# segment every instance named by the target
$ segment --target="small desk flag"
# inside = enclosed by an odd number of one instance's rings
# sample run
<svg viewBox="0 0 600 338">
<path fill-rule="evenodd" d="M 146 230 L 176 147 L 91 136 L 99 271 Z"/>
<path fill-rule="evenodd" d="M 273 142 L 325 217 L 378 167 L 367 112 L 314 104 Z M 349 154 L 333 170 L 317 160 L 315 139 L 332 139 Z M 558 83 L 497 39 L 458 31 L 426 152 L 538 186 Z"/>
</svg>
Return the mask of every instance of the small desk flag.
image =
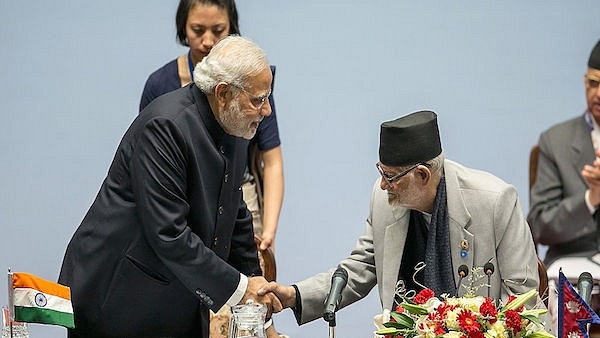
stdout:
<svg viewBox="0 0 600 338">
<path fill-rule="evenodd" d="M 587 325 L 588 323 L 600 324 L 600 318 L 582 298 L 575 290 L 570 282 L 560 269 L 559 274 L 558 297 L 558 338 L 583 337 L 588 338 Z"/>
<path fill-rule="evenodd" d="M 63 326 L 69 328 L 74 328 L 74 317 L 69 287 L 37 277 L 28 273 L 18 272 L 13 273 L 9 271 L 9 310 L 14 311 L 12 320 L 20 322 L 27 322 L 47 324 Z"/>
</svg>

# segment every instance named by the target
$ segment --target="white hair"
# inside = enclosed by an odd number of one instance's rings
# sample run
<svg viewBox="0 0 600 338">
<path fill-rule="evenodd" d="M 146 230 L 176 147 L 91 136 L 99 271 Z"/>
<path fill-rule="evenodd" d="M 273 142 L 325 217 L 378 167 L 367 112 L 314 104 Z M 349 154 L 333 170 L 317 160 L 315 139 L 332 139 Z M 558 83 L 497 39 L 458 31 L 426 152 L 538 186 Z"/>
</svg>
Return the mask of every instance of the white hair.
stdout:
<svg viewBox="0 0 600 338">
<path fill-rule="evenodd" d="M 225 82 L 239 88 L 245 87 L 248 77 L 256 75 L 270 66 L 265 53 L 257 44 L 246 38 L 235 35 L 231 35 L 222 39 L 213 47 L 208 55 L 200 62 L 196 66 L 193 73 L 195 84 L 206 94 L 213 94 L 216 86 L 221 82 Z"/>
<path fill-rule="evenodd" d="M 443 150 L 441 153 L 432 159 L 424 162 L 425 163 L 429 166 L 430 170 L 434 176 L 439 177 L 441 177 L 443 173 L 443 167 L 445 159 L 445 155 Z M 398 167 L 398 170 L 401 171 L 407 170 L 413 166 L 418 163 L 414 163 L 414 164 L 402 166 Z"/>
<path fill-rule="evenodd" d="M 444 164 L 445 156 L 444 152 L 442 151 L 439 155 L 432 159 L 426 162 L 430 165 L 430 169 L 432 172 L 440 177 L 443 173 L 442 169 Z"/>
</svg>

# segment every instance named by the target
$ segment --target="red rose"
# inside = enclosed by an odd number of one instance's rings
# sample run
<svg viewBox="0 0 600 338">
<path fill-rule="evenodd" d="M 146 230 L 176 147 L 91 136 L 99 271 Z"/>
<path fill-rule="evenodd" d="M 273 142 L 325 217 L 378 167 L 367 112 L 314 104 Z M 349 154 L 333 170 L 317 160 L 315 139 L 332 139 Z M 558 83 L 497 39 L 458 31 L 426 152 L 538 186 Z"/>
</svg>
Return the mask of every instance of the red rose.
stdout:
<svg viewBox="0 0 600 338">
<path fill-rule="evenodd" d="M 417 304 L 422 305 L 420 304 L 425 304 L 430 298 L 434 297 L 435 294 L 431 289 L 427 288 L 422 290 L 414 297 L 413 301 Z"/>
<path fill-rule="evenodd" d="M 482 315 L 486 317 L 489 322 L 492 323 L 496 322 L 497 310 L 493 303 L 491 298 L 486 298 L 485 302 L 481 305 L 479 310 Z"/>
<path fill-rule="evenodd" d="M 514 335 L 516 335 L 522 328 L 522 324 L 521 317 L 517 311 L 513 310 L 508 310 L 505 314 L 507 327 L 511 329 L 512 330 Z"/>
</svg>

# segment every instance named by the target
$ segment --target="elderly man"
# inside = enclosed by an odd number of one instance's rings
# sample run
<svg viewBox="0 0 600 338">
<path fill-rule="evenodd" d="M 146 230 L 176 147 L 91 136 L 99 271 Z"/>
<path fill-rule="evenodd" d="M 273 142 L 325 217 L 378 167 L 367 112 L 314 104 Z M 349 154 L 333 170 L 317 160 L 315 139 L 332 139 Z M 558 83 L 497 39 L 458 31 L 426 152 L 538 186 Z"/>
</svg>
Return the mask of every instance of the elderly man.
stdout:
<svg viewBox="0 0 600 338">
<path fill-rule="evenodd" d="M 208 337 L 209 309 L 215 311 L 225 304 L 234 305 L 252 299 L 267 305 L 270 310 L 281 311 L 281 304 L 273 294 L 258 296 L 256 292 L 266 281 L 261 275 L 252 228 L 252 218 L 243 202 L 241 189 L 246 161 L 248 139 L 252 138 L 261 120 L 272 112 L 268 100 L 272 78 L 268 60 L 260 47 L 245 38 L 233 36 L 221 40 L 194 70 L 195 83 L 160 97 L 147 106 L 135 120 L 122 139 L 105 180 L 94 202 L 68 245 L 58 281 L 71 287 L 75 316 L 75 329 L 69 332 L 69 337 Z"/>
<path fill-rule="evenodd" d="M 373 188 L 365 232 L 359 239 L 351 255 L 339 264 L 348 274 L 347 287 L 343 289 L 340 307 L 348 305 L 366 296 L 377 283 L 383 309 L 394 309 L 396 291 L 421 290 L 423 286 L 430 288 L 437 294 L 463 295 L 469 283 L 459 277 L 458 268 L 464 265 L 470 270 L 478 270 L 490 261 L 495 265 L 489 291 L 492 298 L 506 300 L 510 295 L 538 288 L 537 258 L 530 232 L 521 210 L 515 188 L 489 173 L 467 168 L 457 163 L 444 159 L 439 136 L 436 113 L 429 111 L 421 111 L 381 124 L 378 170 L 381 176 Z M 284 306 L 293 308 L 299 325 L 323 316 L 323 302 L 330 288 L 332 271 L 328 271 L 291 286 L 282 286 L 273 282 L 260 289 L 259 294 L 275 291 Z M 487 296 L 488 288 L 478 288 L 475 293 Z M 488 282 L 481 280 L 477 285 Z"/>
</svg>

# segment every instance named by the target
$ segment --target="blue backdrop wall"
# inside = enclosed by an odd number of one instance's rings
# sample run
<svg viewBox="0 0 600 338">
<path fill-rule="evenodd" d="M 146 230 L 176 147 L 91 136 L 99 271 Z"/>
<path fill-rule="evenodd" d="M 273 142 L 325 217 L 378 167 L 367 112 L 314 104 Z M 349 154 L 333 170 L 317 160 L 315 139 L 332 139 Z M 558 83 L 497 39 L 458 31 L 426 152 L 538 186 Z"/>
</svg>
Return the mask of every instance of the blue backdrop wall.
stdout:
<svg viewBox="0 0 600 338">
<path fill-rule="evenodd" d="M 564 1 L 376 1 L 306 0 L 302 1 L 238 0 L 242 33 L 260 44 L 277 67 L 275 92 L 285 165 L 286 191 L 276 246 L 279 282 L 290 283 L 335 266 L 350 250 L 363 230 L 370 191 L 378 175 L 373 164 L 377 161 L 379 123 L 417 110 L 431 109 L 437 112 L 446 156 L 472 167 L 487 170 L 517 186 L 525 212 L 528 207 L 528 155 L 540 132 L 555 123 L 585 111 L 583 77 L 589 52 L 600 36 L 598 0 Z M 105 175 L 120 138 L 137 113 L 140 94 L 148 73 L 186 51 L 175 42 L 174 16 L 177 0 L 111 0 L 86 2 L 70 0 L 18 2 L 4 0 L 0 2 L 0 105 L 3 123 L 0 134 L 0 268 L 31 272 L 47 279 L 56 280 L 65 246 L 91 203 Z M 337 313 L 337 334 L 341 337 L 371 337 L 373 332 L 372 317 L 381 310 L 375 289 L 367 299 Z M 315 337 L 328 335 L 327 323 L 320 320 L 298 328 L 289 309 L 275 318 L 279 330 L 294 337 Z M 32 324 L 31 337 L 65 337 L 65 328 Z M 7 302 L 6 292 L 0 292 L 0 305 Z M 6 290 L 6 281 L 0 277 L 0 290 Z"/>
</svg>

